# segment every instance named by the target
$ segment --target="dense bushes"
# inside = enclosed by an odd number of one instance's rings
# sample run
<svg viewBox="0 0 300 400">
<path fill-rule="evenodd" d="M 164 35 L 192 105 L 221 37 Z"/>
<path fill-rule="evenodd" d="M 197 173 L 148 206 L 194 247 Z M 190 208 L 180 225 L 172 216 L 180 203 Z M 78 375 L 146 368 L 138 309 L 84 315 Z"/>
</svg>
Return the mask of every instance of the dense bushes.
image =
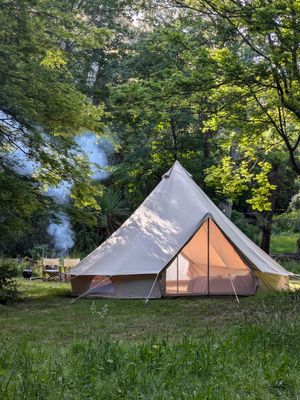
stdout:
<svg viewBox="0 0 300 400">
<path fill-rule="evenodd" d="M 299 233 L 300 231 L 300 210 L 295 210 L 287 212 L 281 214 L 274 217 L 274 233 Z"/>
<path fill-rule="evenodd" d="M 259 228 L 256 224 L 256 223 L 255 219 L 251 218 L 246 218 L 243 213 L 233 210 L 232 213 L 231 218 L 235 225 L 252 240 L 256 243 L 258 244 L 260 240 L 260 236 L 261 234 Z"/>
<path fill-rule="evenodd" d="M 0 304 L 5 304 L 16 300 L 18 294 L 16 281 L 15 278 L 17 274 L 17 270 L 14 264 L 13 264 L 8 260 L 0 260 Z"/>
</svg>

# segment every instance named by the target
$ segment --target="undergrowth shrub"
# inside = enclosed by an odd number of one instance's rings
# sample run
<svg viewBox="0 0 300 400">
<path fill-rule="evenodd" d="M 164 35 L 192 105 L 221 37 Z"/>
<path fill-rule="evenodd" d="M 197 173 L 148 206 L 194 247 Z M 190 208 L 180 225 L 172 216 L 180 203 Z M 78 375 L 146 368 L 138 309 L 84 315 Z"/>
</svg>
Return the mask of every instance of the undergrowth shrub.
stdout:
<svg viewBox="0 0 300 400">
<path fill-rule="evenodd" d="M 235 225 L 252 240 L 256 243 L 258 244 L 260 241 L 261 233 L 258 226 L 257 227 L 256 222 L 255 220 L 250 218 L 246 218 L 243 214 L 237 211 L 233 210 L 232 213 L 231 218 Z"/>
<path fill-rule="evenodd" d="M 0 304 L 5 304 L 10 303 L 16 300 L 18 296 L 17 284 L 15 279 L 17 275 L 17 271 L 14 264 L 4 259 L 0 261 Z"/>
<path fill-rule="evenodd" d="M 297 211 L 291 211 L 283 213 L 279 215 L 274 216 L 273 225 L 273 232 L 278 234 L 285 233 L 287 234 L 292 233 L 299 233 L 300 229 L 300 210 L 295 210 Z"/>
</svg>

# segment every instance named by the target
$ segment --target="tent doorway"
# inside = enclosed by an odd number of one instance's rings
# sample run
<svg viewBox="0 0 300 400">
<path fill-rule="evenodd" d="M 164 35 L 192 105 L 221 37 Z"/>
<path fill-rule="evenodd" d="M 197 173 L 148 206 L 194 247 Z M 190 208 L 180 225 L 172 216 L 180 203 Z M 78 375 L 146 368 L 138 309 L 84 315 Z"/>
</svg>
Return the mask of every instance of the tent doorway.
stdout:
<svg viewBox="0 0 300 400">
<path fill-rule="evenodd" d="M 208 217 L 191 239 L 182 249 L 166 270 L 165 275 L 165 296 L 192 295 L 230 295 L 236 293 L 240 295 L 248 295 L 255 294 L 258 281 L 253 271 L 237 251 L 214 221 Z"/>
</svg>

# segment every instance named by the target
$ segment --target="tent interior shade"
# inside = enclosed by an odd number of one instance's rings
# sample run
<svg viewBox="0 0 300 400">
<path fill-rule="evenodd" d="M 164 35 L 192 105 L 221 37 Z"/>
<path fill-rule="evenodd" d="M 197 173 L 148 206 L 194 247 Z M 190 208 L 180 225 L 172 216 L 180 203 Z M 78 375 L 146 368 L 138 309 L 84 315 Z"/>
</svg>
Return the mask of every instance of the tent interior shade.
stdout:
<svg viewBox="0 0 300 400">
<path fill-rule="evenodd" d="M 165 295 L 217 294 L 221 295 L 230 294 L 234 294 L 234 288 L 237 294 L 248 295 L 256 293 L 257 281 L 254 273 L 251 269 L 228 240 L 213 220 L 207 219 L 192 238 L 183 248 L 166 270 L 165 285 Z"/>
</svg>

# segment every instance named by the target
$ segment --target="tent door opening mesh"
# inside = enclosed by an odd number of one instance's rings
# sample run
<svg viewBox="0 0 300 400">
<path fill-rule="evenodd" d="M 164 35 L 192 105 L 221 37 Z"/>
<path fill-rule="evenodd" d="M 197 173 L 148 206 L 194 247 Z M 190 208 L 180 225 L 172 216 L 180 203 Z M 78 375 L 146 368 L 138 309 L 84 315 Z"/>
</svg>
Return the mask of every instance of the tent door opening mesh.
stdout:
<svg viewBox="0 0 300 400">
<path fill-rule="evenodd" d="M 220 295 L 234 294 L 234 288 L 237 294 L 246 295 L 255 294 L 256 290 L 256 279 L 246 262 L 235 249 L 212 219 L 207 219 L 192 238 L 184 247 L 166 270 L 165 285 L 165 295 L 207 295 L 211 294 Z"/>
</svg>

